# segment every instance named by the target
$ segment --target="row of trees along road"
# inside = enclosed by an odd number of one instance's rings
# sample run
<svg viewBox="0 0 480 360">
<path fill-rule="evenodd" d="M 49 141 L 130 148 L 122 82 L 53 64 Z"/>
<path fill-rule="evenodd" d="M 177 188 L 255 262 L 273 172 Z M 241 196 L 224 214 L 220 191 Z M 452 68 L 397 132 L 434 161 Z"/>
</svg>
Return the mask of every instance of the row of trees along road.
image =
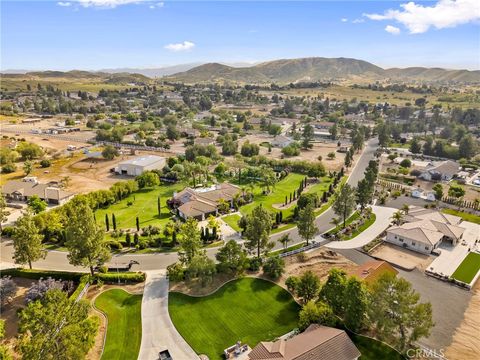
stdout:
<svg viewBox="0 0 480 360">
<path fill-rule="evenodd" d="M 109 260 L 111 256 L 110 252 L 104 238 L 104 232 L 96 223 L 93 212 L 85 197 L 75 197 L 65 205 L 65 211 L 66 215 L 69 220 L 65 230 L 66 240 L 65 245 L 69 251 L 68 258 L 71 265 L 88 267 L 93 276 L 95 266 L 103 264 Z M 13 233 L 14 261 L 19 264 L 28 264 L 29 268 L 32 269 L 32 263 L 46 257 L 46 252 L 42 243 L 43 237 L 38 228 L 33 220 L 33 213 L 28 210 L 17 222 Z"/>
</svg>

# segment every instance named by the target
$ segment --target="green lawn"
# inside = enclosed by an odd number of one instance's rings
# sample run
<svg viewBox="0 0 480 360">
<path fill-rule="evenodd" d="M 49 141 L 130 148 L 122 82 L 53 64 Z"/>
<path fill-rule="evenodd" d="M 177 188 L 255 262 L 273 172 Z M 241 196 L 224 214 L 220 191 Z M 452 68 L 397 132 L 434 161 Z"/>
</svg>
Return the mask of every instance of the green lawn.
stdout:
<svg viewBox="0 0 480 360">
<path fill-rule="evenodd" d="M 144 227 L 149 225 L 162 226 L 166 224 L 170 218 L 171 214 L 166 205 L 167 199 L 171 198 L 174 191 L 179 191 L 183 189 L 185 185 L 179 183 L 171 185 L 161 185 L 154 188 L 140 190 L 130 195 L 125 199 L 105 209 L 100 209 L 96 211 L 96 215 L 97 223 L 105 228 L 105 214 L 108 214 L 110 219 L 110 228 L 112 228 L 111 214 L 114 213 L 116 218 L 117 229 L 136 228 L 136 217 L 139 216 L 140 227 Z M 162 209 L 161 216 L 158 215 L 157 206 L 157 199 L 160 195 Z M 127 206 L 128 201 L 133 201 L 133 205 Z"/>
<path fill-rule="evenodd" d="M 241 216 L 237 214 L 231 214 L 233 215 L 228 215 L 221 218 L 227 224 L 236 231 L 240 233 L 241 229 L 238 225 L 238 221 L 240 220 Z"/>
<path fill-rule="evenodd" d="M 360 216 L 360 212 L 356 211 L 354 213 L 347 218 L 345 222 L 345 226 L 348 226 Z M 343 224 L 343 220 L 341 223 L 331 230 L 326 233 L 330 235 L 334 235 L 336 234 L 344 228 Z"/>
<path fill-rule="evenodd" d="M 480 269 L 480 254 L 471 252 L 467 256 L 462 262 L 452 275 L 452 278 L 463 282 L 469 284 L 473 279 L 477 273 Z"/>
<path fill-rule="evenodd" d="M 297 326 L 299 306 L 287 291 L 276 285 L 265 280 L 249 278 L 245 278 L 228 283 L 209 297 L 192 297 L 178 293 L 169 293 L 169 312 L 176 329 L 198 354 L 206 354 L 212 360 L 223 359 L 223 350 L 229 346 L 233 345 L 239 340 L 253 347 L 261 341 L 269 341 L 290 331 Z"/>
<path fill-rule="evenodd" d="M 461 217 L 464 221 L 472 222 L 473 223 L 480 224 L 480 216 L 473 214 L 471 214 L 464 212 L 448 208 L 445 208 L 441 210 L 443 213 L 457 216 Z"/>
<path fill-rule="evenodd" d="M 116 360 L 125 359 L 137 359 L 140 347 L 142 330 L 141 323 L 141 307 L 142 295 L 132 295 L 120 289 L 113 289 L 104 292 L 95 299 L 95 306 L 100 310 L 105 313 L 108 319 L 108 323 L 105 347 L 102 358 L 110 360 L 112 359 Z"/>
<path fill-rule="evenodd" d="M 287 196 L 288 200 L 291 193 L 299 188 L 300 183 L 305 177 L 305 175 L 294 173 L 290 173 L 283 179 L 276 184 L 274 189 L 267 195 L 263 194 L 261 186 L 257 185 L 253 189 L 254 197 L 253 202 L 243 206 L 240 208 L 240 212 L 244 215 L 251 213 L 255 207 L 261 203 L 265 208 L 271 212 L 278 212 L 280 210 L 273 207 L 274 204 L 283 205 Z M 319 183 L 310 186 L 306 191 L 307 193 L 315 192 L 321 197 L 324 191 L 328 190 L 329 186 L 332 181 L 328 176 L 319 179 Z M 294 204 L 288 208 L 283 210 L 283 217 L 286 219 L 293 214 Z"/>
<path fill-rule="evenodd" d="M 388 346 L 376 340 L 366 337 L 347 332 L 349 336 L 352 340 L 360 352 L 361 353 L 360 360 L 376 360 L 380 359 L 397 360 L 401 360 L 405 359 L 402 355 L 395 350 Z"/>
</svg>

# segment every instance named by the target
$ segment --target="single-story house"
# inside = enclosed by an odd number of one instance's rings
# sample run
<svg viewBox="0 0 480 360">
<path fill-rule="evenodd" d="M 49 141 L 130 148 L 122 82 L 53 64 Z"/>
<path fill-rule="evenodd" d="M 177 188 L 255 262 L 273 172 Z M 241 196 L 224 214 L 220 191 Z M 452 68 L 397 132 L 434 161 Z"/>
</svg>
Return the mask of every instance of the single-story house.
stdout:
<svg viewBox="0 0 480 360">
<path fill-rule="evenodd" d="M 2 186 L 2 193 L 7 201 L 28 201 L 29 198 L 35 195 L 49 204 L 61 205 L 71 199 L 75 194 L 63 190 L 52 184 L 41 184 L 34 178 L 26 178 L 21 180 L 15 180 L 9 181 Z"/>
<path fill-rule="evenodd" d="M 228 202 L 232 208 L 233 206 L 233 201 L 236 195 L 241 193 L 241 189 L 237 186 L 229 183 L 223 183 L 207 188 L 193 189 L 188 187 L 178 193 L 174 193 L 172 200 L 170 202 L 172 206 L 183 219 L 194 218 L 201 221 L 206 219 L 210 215 L 218 216 L 218 206 L 221 200 Z"/>
<path fill-rule="evenodd" d="M 437 248 L 443 242 L 450 242 L 454 247 L 461 239 L 466 229 L 460 225 L 461 218 L 429 209 L 413 207 L 403 219 L 404 223 L 397 226 L 393 226 L 388 229 L 385 241 L 418 252 L 425 254 L 429 254 Z"/>
<path fill-rule="evenodd" d="M 344 330 L 323 326 L 316 324 L 312 324 L 302 333 L 288 339 L 282 339 L 272 342 L 261 342 L 256 346 L 252 350 L 248 355 L 248 360 L 319 360 L 323 359 L 328 360 L 356 360 L 362 355 Z"/>
<path fill-rule="evenodd" d="M 414 198 L 419 198 L 424 199 L 428 201 L 434 201 L 436 200 L 435 193 L 432 191 L 424 191 L 424 190 L 420 188 L 416 188 L 411 192 L 411 196 Z"/>
<path fill-rule="evenodd" d="M 132 159 L 120 162 L 115 168 L 115 173 L 125 175 L 133 176 L 137 176 L 148 170 L 152 170 L 161 169 L 165 166 L 166 162 L 165 158 L 160 156 L 152 155 L 146 155 L 144 156 L 136 157 Z"/>
<path fill-rule="evenodd" d="M 320 121 L 313 124 L 316 129 L 320 129 L 327 130 L 327 131 L 335 125 L 335 123 L 333 122 L 324 121 Z"/>
<path fill-rule="evenodd" d="M 460 166 L 457 162 L 450 160 L 446 160 L 437 165 L 428 166 L 419 176 L 420 178 L 428 181 L 437 180 L 446 181 L 450 181 L 460 170 Z"/>
<path fill-rule="evenodd" d="M 293 142 L 293 139 L 283 135 L 278 135 L 271 141 L 272 146 L 276 147 L 283 148 L 289 145 Z"/>
<path fill-rule="evenodd" d="M 372 260 L 360 265 L 354 270 L 350 274 L 363 280 L 367 283 L 372 283 L 376 281 L 380 275 L 386 273 L 390 273 L 396 275 L 398 274 L 398 271 L 394 268 L 387 262 L 378 260 Z"/>
</svg>

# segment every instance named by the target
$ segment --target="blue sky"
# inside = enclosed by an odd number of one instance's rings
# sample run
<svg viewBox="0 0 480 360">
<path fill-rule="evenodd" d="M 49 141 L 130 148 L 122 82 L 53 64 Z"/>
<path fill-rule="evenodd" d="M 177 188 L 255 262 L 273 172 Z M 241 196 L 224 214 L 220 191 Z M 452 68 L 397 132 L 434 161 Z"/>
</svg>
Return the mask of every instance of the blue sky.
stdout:
<svg viewBox="0 0 480 360">
<path fill-rule="evenodd" d="M 196 62 L 255 62 L 275 59 L 313 56 L 334 57 L 348 57 L 366 60 L 383 67 L 429 66 L 456 68 L 480 69 L 480 2 L 476 0 L 445 0 L 421 2 L 405 7 L 403 2 L 383 1 L 239 2 L 225 1 L 209 2 L 114 0 L 36 1 L 5 1 L 1 0 L 1 69 L 95 69 L 125 67 L 151 67 Z"/>
</svg>

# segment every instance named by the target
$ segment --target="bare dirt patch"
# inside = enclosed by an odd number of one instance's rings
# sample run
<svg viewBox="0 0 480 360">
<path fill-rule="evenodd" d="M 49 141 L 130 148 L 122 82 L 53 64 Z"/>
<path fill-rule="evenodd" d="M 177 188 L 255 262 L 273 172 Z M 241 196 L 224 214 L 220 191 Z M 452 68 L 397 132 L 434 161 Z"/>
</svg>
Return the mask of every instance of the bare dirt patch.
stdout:
<svg viewBox="0 0 480 360">
<path fill-rule="evenodd" d="M 477 335 L 480 334 L 480 283 L 477 283 L 475 287 L 472 289 L 473 295 L 470 301 L 469 305 L 464 314 L 464 319 L 454 334 L 451 345 L 447 349 L 445 355 L 449 360 L 480 359 L 480 337 Z"/>
<path fill-rule="evenodd" d="M 430 264 L 434 259 L 432 256 L 425 255 L 408 250 L 402 248 L 395 245 L 386 243 L 384 243 L 375 248 L 371 255 L 377 258 L 381 259 L 390 263 L 406 269 L 412 270 L 417 267 L 419 270 L 424 271 Z"/>
</svg>

